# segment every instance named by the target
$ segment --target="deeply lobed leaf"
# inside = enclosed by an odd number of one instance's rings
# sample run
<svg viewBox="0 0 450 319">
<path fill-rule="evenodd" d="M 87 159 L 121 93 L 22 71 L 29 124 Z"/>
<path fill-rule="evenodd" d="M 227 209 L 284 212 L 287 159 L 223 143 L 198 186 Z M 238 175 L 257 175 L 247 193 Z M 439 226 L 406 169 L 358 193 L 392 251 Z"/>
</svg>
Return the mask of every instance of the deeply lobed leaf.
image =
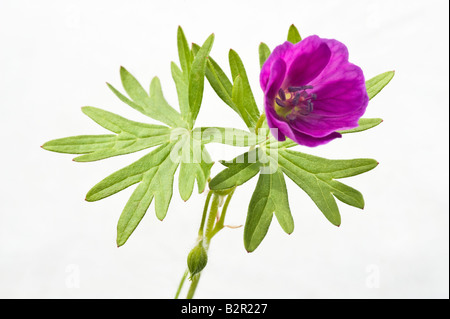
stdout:
<svg viewBox="0 0 450 319">
<path fill-rule="evenodd" d="M 105 128 L 117 134 L 118 135 L 85 135 L 68 137 L 54 140 L 45 143 L 42 147 L 47 150 L 64 153 L 77 154 L 86 154 L 75 158 L 74 161 L 83 162 L 98 160 L 139 151 L 148 148 L 168 142 L 170 138 L 171 132 L 170 128 L 160 125 L 148 124 L 132 121 L 110 112 L 94 107 L 83 107 L 82 111 L 93 120 Z"/>
<path fill-rule="evenodd" d="M 140 183 L 131 196 L 123 210 L 118 222 L 117 231 L 117 245 L 120 246 L 125 243 L 141 221 L 153 199 L 155 199 L 155 210 L 157 218 L 161 220 L 166 216 L 173 191 L 173 181 L 175 172 L 178 166 L 178 162 L 174 162 L 166 152 L 171 150 L 171 145 L 169 144 L 160 149 L 158 154 L 154 154 L 150 157 L 145 159 L 151 162 L 151 158 L 156 157 L 158 161 L 154 161 L 151 166 L 140 160 L 134 163 L 134 167 L 130 166 L 120 173 L 126 173 L 126 169 L 130 170 L 130 174 L 138 173 L 135 178 L 140 175 Z M 142 173 L 142 169 L 136 169 L 138 166 L 146 166 L 146 170 Z M 113 178 L 107 178 L 106 185 Z"/>
<path fill-rule="evenodd" d="M 308 194 L 325 216 L 332 224 L 339 226 L 341 221 L 339 210 L 332 195 L 349 205 L 362 209 L 364 206 L 364 201 L 361 193 L 352 188 L 334 180 L 336 179 L 353 176 L 369 171 L 377 166 L 378 162 L 372 159 L 332 160 L 326 159 L 289 150 L 280 150 L 278 154 L 279 165 L 283 172 L 301 188 Z"/>
<path fill-rule="evenodd" d="M 108 86 L 112 91 L 120 100 L 142 113 L 154 119 L 162 122 L 172 127 L 186 127 L 187 123 L 182 118 L 180 114 L 168 104 L 163 95 L 160 82 L 158 78 L 154 77 L 151 82 L 150 90 L 150 94 L 149 96 L 137 80 L 123 67 L 121 67 L 120 72 L 123 86 L 128 95 L 130 96 L 131 100 L 121 93 L 109 83 L 107 83 Z"/>
<path fill-rule="evenodd" d="M 290 210 L 288 199 L 287 191 L 283 174 L 280 170 L 272 174 L 260 174 L 257 184 L 249 205 L 244 231 L 244 245 L 247 251 L 251 252 L 256 249 L 265 237 L 270 225 L 274 212 L 279 223 L 285 232 L 289 234 L 293 232 L 294 228 L 294 222 Z"/>
<path fill-rule="evenodd" d="M 130 186 L 143 180 L 145 174 L 155 168 L 157 168 L 167 159 L 171 160 L 169 156 L 174 144 L 175 143 L 166 143 L 151 152 L 135 162 L 110 175 L 97 184 L 87 193 L 86 198 L 87 201 L 97 201 L 112 195 Z"/>
</svg>

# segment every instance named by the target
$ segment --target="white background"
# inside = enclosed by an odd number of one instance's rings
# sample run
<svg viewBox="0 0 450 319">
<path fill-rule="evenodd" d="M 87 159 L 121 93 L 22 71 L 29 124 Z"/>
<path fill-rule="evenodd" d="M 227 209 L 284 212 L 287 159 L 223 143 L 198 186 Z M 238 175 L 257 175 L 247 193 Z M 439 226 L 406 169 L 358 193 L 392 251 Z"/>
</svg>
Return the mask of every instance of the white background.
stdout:
<svg viewBox="0 0 450 319">
<path fill-rule="evenodd" d="M 372 171 L 343 181 L 364 193 L 366 204 L 364 211 L 339 203 L 343 223 L 339 228 L 330 224 L 306 195 L 291 180 L 287 181 L 291 208 L 295 222 L 294 234 L 286 236 L 274 218 L 267 237 L 255 252 L 248 254 L 243 247 L 243 229 L 224 229 L 212 242 L 208 264 L 201 278 L 196 297 L 203 298 L 449 298 L 448 139 L 449 128 L 448 55 L 448 0 L 412 1 L 335 1 L 12 1 L 1 0 L 0 8 L 0 120 L 3 137 L 2 142 L 0 200 L 0 298 L 173 298 L 186 264 L 186 257 L 195 240 L 205 195 L 195 193 L 187 203 L 181 201 L 175 181 L 173 198 L 166 218 L 162 223 L 155 217 L 153 204 L 129 241 L 121 249 L 115 246 L 117 220 L 134 186 L 99 202 L 84 202 L 86 192 L 104 177 L 139 158 L 146 151 L 91 163 L 74 163 L 71 155 L 48 152 L 39 147 L 48 140 L 72 135 L 108 133 L 81 112 L 80 107 L 87 105 L 99 107 L 137 121 L 154 122 L 119 101 L 106 86 L 105 81 L 120 89 L 119 67 L 123 65 L 147 87 L 153 75 L 160 77 L 166 98 L 177 107 L 176 93 L 170 74 L 170 61 L 177 61 L 176 34 L 178 25 L 182 26 L 189 41 L 201 43 L 214 31 L 216 39 L 211 54 L 229 75 L 227 56 L 229 48 L 236 50 L 244 61 L 256 99 L 260 105 L 258 46 L 261 40 L 273 48 L 285 40 L 289 26 L 294 23 L 304 37 L 315 34 L 325 38 L 336 38 L 348 46 L 352 62 L 361 66 L 367 79 L 389 70 L 396 70 L 395 78 L 370 104 L 365 117 L 380 117 L 385 120 L 380 126 L 364 133 L 350 134 L 325 146 L 312 149 L 297 147 L 297 150 L 330 158 L 376 158 L 381 164 Z M 237 115 L 217 97 L 206 81 L 204 101 L 197 125 L 246 128 Z M 255 179 L 238 188 L 230 206 L 226 223 L 237 226 L 244 223 L 249 200 L 256 183 Z M 209 145 L 213 160 L 228 159 L 245 150 L 219 145 Z M 213 175 L 222 169 L 218 163 L 213 166 Z"/>
</svg>

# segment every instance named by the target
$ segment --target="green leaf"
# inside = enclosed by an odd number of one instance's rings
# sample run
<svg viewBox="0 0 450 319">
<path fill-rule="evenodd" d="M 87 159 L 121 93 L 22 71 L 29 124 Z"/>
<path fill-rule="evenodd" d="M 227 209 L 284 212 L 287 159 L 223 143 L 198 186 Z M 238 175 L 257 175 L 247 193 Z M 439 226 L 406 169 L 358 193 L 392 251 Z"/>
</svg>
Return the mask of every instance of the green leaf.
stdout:
<svg viewBox="0 0 450 319">
<path fill-rule="evenodd" d="M 117 245 L 122 247 L 136 228 L 148 209 L 153 199 L 155 198 L 155 211 L 158 219 L 163 220 L 166 215 L 173 192 L 173 180 L 175 172 L 178 166 L 178 162 L 174 162 L 166 152 L 171 150 L 170 145 L 166 145 L 159 153 L 154 154 L 157 160 L 152 162 L 152 156 L 148 157 L 144 157 L 150 164 L 140 160 L 129 166 L 124 169 L 129 169 L 131 174 L 136 173 L 136 166 L 145 166 L 146 170 L 138 169 L 141 183 L 135 190 L 123 210 L 118 222 L 117 229 Z M 111 179 L 117 178 L 120 180 L 121 175 L 117 176 L 113 176 L 115 173 L 106 179 L 106 184 L 111 183 Z"/>
<path fill-rule="evenodd" d="M 84 154 L 94 152 L 100 149 L 106 149 L 110 148 L 114 146 L 115 142 L 116 135 L 78 135 L 80 136 L 75 136 L 57 139 L 46 142 L 42 147 L 47 150 L 61 153 L 78 154 Z"/>
<path fill-rule="evenodd" d="M 232 100 L 234 105 L 236 106 L 238 113 L 247 125 L 249 127 L 253 127 L 253 125 L 252 120 L 247 111 L 245 107 L 244 94 L 244 90 L 242 78 L 241 78 L 239 74 L 235 79 L 233 84 L 232 91 Z"/>
<path fill-rule="evenodd" d="M 376 96 L 391 80 L 393 77 L 395 73 L 395 71 L 390 71 L 383 73 L 374 77 L 366 82 L 366 88 L 369 98 L 369 100 Z"/>
<path fill-rule="evenodd" d="M 189 76 L 193 59 L 187 40 L 181 26 L 179 26 L 177 32 L 177 42 L 178 52 L 181 68 L 187 79 L 189 78 Z"/>
<path fill-rule="evenodd" d="M 154 197 L 150 189 L 152 178 L 156 172 L 156 169 L 150 172 L 142 178 L 142 182 L 138 186 L 132 194 L 122 212 L 118 221 L 116 242 L 118 247 L 123 246 L 137 227 L 147 211 Z"/>
<path fill-rule="evenodd" d="M 190 197 L 193 190 L 195 180 L 197 180 L 198 192 L 202 193 L 205 189 L 207 181 L 210 175 L 210 171 L 213 163 L 209 154 L 200 140 L 196 140 L 190 137 L 189 141 L 186 141 L 182 150 L 178 184 L 181 198 L 186 202 Z"/>
<path fill-rule="evenodd" d="M 187 122 L 189 119 L 189 114 L 190 110 L 189 105 L 189 81 L 187 77 L 185 77 L 183 73 L 173 61 L 171 64 L 171 69 L 172 77 L 175 83 L 177 92 L 178 100 L 183 121 Z"/>
<path fill-rule="evenodd" d="M 349 205 L 362 209 L 364 206 L 364 201 L 360 192 L 348 186 L 334 180 L 360 174 L 368 171 L 374 168 L 378 165 L 377 161 L 370 159 L 332 160 L 326 159 L 289 150 L 279 150 L 278 155 L 279 165 L 284 173 L 308 194 L 329 221 L 335 225 L 339 226 L 341 221 L 339 211 L 333 195 L 340 200 Z"/>
<path fill-rule="evenodd" d="M 164 97 L 163 94 L 159 78 L 158 77 L 154 77 L 151 82 L 150 87 L 150 99 L 149 108 L 151 108 L 151 117 L 157 120 L 167 124 L 172 127 L 187 127 L 180 114 L 174 109 L 170 106 Z"/>
<path fill-rule="evenodd" d="M 261 143 L 266 140 L 266 136 L 260 136 L 253 133 L 244 131 L 239 129 L 232 128 L 212 127 L 201 127 L 193 130 L 193 135 L 194 139 L 201 140 L 203 144 L 214 143 L 220 143 L 228 145 L 243 147 L 253 146 Z"/>
<path fill-rule="evenodd" d="M 337 131 L 342 134 L 343 134 L 359 132 L 367 130 L 376 126 L 380 124 L 383 120 L 379 118 L 361 118 L 358 122 L 359 126 L 355 128 L 347 130 L 341 131 Z"/>
<path fill-rule="evenodd" d="M 192 43 L 192 47 L 191 52 L 192 56 L 195 58 L 195 57 L 200 49 L 201 48 L 198 44 L 194 43 Z"/>
<path fill-rule="evenodd" d="M 244 121 L 249 129 L 253 128 L 253 121 L 244 106 L 243 93 L 243 88 L 242 81 L 240 78 L 237 84 L 235 80 L 234 86 L 230 81 L 226 75 L 218 65 L 212 58 L 209 58 L 207 63 L 206 76 L 211 86 L 219 97 L 237 113 Z M 239 102 L 236 103 L 236 98 L 237 86 L 239 86 L 240 97 Z M 233 93 L 235 95 L 233 98 Z"/>
<path fill-rule="evenodd" d="M 86 196 L 86 201 L 95 201 L 103 199 L 136 184 L 138 184 L 124 208 L 117 226 L 117 246 L 123 245 L 138 225 L 154 199 L 156 217 L 161 220 L 166 216 L 173 192 L 173 183 L 176 170 L 180 165 L 179 188 L 181 197 L 186 200 L 191 196 L 195 181 L 197 181 L 199 192 L 204 190 L 209 179 L 212 161 L 204 145 L 211 142 L 219 142 L 246 146 L 251 145 L 254 134 L 240 131 L 231 140 L 226 137 L 220 139 L 211 133 L 211 128 L 203 128 L 192 130 L 192 125 L 201 104 L 206 63 L 214 38 L 213 34 L 207 39 L 194 58 L 193 51 L 189 50 L 186 39 L 180 27 L 177 36 L 181 69 L 175 63 L 171 64 L 172 77 L 176 85 L 181 114 L 171 107 L 164 97 L 159 79 L 155 76 L 151 81 L 149 93 L 145 91 L 137 79 L 124 68 L 120 69 L 121 80 L 127 97 L 108 83 L 108 86 L 119 99 L 145 115 L 169 125 L 170 127 L 131 121 L 120 116 L 94 107 L 83 107 L 83 112 L 104 128 L 115 133 L 106 135 L 82 135 L 53 140 L 46 143 L 41 147 L 52 151 L 76 154 L 83 154 L 73 159 L 77 161 L 92 161 L 137 151 L 154 146 L 160 146 L 133 163 L 109 175 L 90 189 Z M 200 139 L 194 139 L 194 133 L 199 133 Z M 217 128 L 222 135 L 226 128 Z M 197 154 L 198 149 L 202 152 L 200 158 Z M 185 161 L 185 153 L 189 157 Z"/>
<path fill-rule="evenodd" d="M 148 148 L 168 142 L 171 134 L 171 130 L 165 126 L 135 122 L 131 121 L 113 113 L 94 107 L 83 107 L 82 111 L 96 122 L 105 128 L 117 134 L 118 135 L 85 135 L 69 137 L 53 140 L 46 143 L 42 146 L 44 149 L 56 152 L 75 154 L 86 154 L 75 158 L 74 161 L 83 162 L 98 160 L 139 151 Z"/>
<path fill-rule="evenodd" d="M 211 34 L 204 43 L 200 49 L 195 56 L 192 66 L 191 72 L 189 78 L 189 96 L 190 116 L 191 114 L 190 121 L 191 125 L 194 122 L 198 115 L 203 96 L 204 82 L 205 71 L 207 58 L 211 50 L 214 40 L 214 34 Z"/>
<path fill-rule="evenodd" d="M 239 111 L 232 100 L 232 88 L 233 84 L 230 81 L 227 76 L 216 62 L 210 57 L 209 57 L 207 61 L 207 66 L 205 74 L 211 86 L 218 96 L 228 105 L 235 111 L 240 115 Z"/>
<path fill-rule="evenodd" d="M 244 229 L 244 245 L 247 251 L 252 252 L 257 248 L 266 235 L 268 230 L 274 213 L 283 229 L 288 234 L 292 233 L 294 229 L 294 222 L 290 211 L 287 192 L 283 174 L 280 170 L 272 174 L 260 174 L 257 184 L 249 205 L 247 217 Z"/>
<path fill-rule="evenodd" d="M 142 106 L 134 102 L 128 98 L 119 91 L 113 86 L 109 83 L 107 83 L 107 85 L 116 96 L 123 102 L 127 104 L 136 110 L 140 112 L 145 115 L 149 116 L 149 114 L 147 110 Z"/>
<path fill-rule="evenodd" d="M 299 32 L 297 28 L 292 24 L 289 29 L 288 33 L 287 40 L 288 41 L 294 44 L 300 42 L 302 39 Z"/>
<path fill-rule="evenodd" d="M 172 195 L 173 181 L 173 177 L 179 163 L 170 156 L 174 143 L 168 143 L 158 148 L 130 165 L 110 175 L 94 186 L 88 193 L 86 197 L 86 201 L 96 201 L 112 195 L 136 183 L 140 183 L 128 201 L 123 211 L 119 220 L 117 230 L 118 230 L 117 241 L 118 246 L 123 245 L 142 219 L 154 197 L 155 199 L 155 208 L 156 216 L 161 220 L 165 218 Z"/>
<path fill-rule="evenodd" d="M 174 143 L 166 143 L 151 152 L 135 162 L 110 175 L 97 184 L 87 193 L 86 198 L 87 201 L 97 201 L 112 195 L 130 186 L 143 180 L 145 174 L 153 169 L 157 170 L 166 159 L 171 160 L 169 155 Z"/>
<path fill-rule="evenodd" d="M 215 60 L 210 57 L 208 57 L 206 66 L 205 75 L 211 86 L 218 96 L 242 118 L 246 124 L 248 128 L 253 129 L 259 117 L 259 111 L 252 95 L 250 91 L 244 92 L 245 88 L 244 82 L 241 78 L 240 81 L 237 85 L 242 86 L 239 92 L 243 94 L 239 104 L 237 104 L 233 98 L 233 87 L 235 91 L 236 83 L 233 85 L 225 73 Z M 246 78 L 245 70 L 241 60 L 234 51 L 230 55 L 234 70 L 238 73 L 242 71 Z M 198 45 L 193 44 L 193 51 L 195 55 L 199 49 Z M 254 105 L 250 108 L 245 104 L 252 100 Z M 247 85 L 248 89 L 249 85 Z"/>
<path fill-rule="evenodd" d="M 186 123 L 182 119 L 180 114 L 169 105 L 163 96 L 159 79 L 155 76 L 151 82 L 150 97 L 139 83 L 125 68 L 121 67 L 121 76 L 123 87 L 124 85 L 125 90 L 132 100 L 126 97 L 115 88 L 111 84 L 107 83 L 108 86 L 117 97 L 122 101 L 147 116 L 167 124 L 172 127 L 186 127 Z"/>
<path fill-rule="evenodd" d="M 148 104 L 148 98 L 149 98 L 147 93 L 133 75 L 131 75 L 122 65 L 120 68 L 120 73 L 122 84 L 126 92 L 131 99 L 136 103 L 140 105 L 144 106 Z"/>
<path fill-rule="evenodd" d="M 263 66 L 263 65 L 269 56 L 270 56 L 271 52 L 270 48 L 264 43 L 262 41 L 259 46 L 259 59 L 261 70 Z"/>
<path fill-rule="evenodd" d="M 211 190 L 222 190 L 231 188 L 237 186 L 241 185 L 246 182 L 259 173 L 261 164 L 258 157 L 262 155 L 259 148 L 240 155 L 234 159 L 230 162 L 221 161 L 222 164 L 227 167 L 227 168 L 219 173 L 209 182 L 209 186 Z"/>
<path fill-rule="evenodd" d="M 238 54 L 233 50 L 229 50 L 229 62 L 233 80 L 236 81 L 237 77 L 242 80 L 242 95 L 242 105 L 238 107 L 241 115 L 244 109 L 247 114 L 249 125 L 250 123 L 249 128 L 254 128 L 260 116 L 260 114 L 254 98 L 244 66 Z M 237 103 L 236 102 L 233 98 L 233 102 Z"/>
<path fill-rule="evenodd" d="M 170 130 L 167 126 L 143 123 L 132 121 L 113 113 L 96 107 L 87 106 L 82 108 L 82 112 L 104 128 L 113 132 L 119 134 L 126 132 L 135 136 L 139 138 L 144 138 L 148 136 L 150 132 L 156 130 L 160 131 L 165 134 L 169 134 Z"/>
</svg>

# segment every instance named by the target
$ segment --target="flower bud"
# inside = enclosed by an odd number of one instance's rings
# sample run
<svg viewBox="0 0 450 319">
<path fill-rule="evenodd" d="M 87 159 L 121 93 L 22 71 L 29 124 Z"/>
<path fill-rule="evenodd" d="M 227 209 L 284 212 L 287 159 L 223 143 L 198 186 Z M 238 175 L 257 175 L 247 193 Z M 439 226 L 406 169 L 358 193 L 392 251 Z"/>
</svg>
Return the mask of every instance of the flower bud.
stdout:
<svg viewBox="0 0 450 319">
<path fill-rule="evenodd" d="M 206 250 L 203 245 L 203 241 L 200 241 L 190 252 L 187 258 L 187 262 L 189 270 L 191 274 L 191 278 L 195 275 L 201 272 L 206 265 L 207 263 L 208 258 Z"/>
</svg>

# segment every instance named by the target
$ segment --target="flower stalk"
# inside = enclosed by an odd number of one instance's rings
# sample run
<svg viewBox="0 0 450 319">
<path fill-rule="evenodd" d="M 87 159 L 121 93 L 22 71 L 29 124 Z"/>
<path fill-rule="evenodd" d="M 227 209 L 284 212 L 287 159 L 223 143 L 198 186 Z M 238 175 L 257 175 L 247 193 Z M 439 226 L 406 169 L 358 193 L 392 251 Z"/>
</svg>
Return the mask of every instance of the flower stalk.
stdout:
<svg viewBox="0 0 450 319">
<path fill-rule="evenodd" d="M 193 248 L 198 250 L 198 245 L 202 245 L 202 246 L 207 254 L 211 240 L 217 233 L 225 227 L 224 222 L 227 210 L 230 202 L 235 190 L 235 187 L 224 194 L 210 190 L 207 195 L 203 211 L 202 218 L 198 234 L 197 243 L 196 247 Z M 191 282 L 186 297 L 188 299 L 192 299 L 194 295 L 201 276 L 201 271 L 193 274 L 188 267 L 182 277 L 174 299 L 178 299 L 188 274 L 191 272 L 191 276 L 190 278 Z M 220 205 L 222 196 L 226 196 L 226 198 L 219 216 Z M 206 261 L 202 261 L 206 264 Z"/>
<path fill-rule="evenodd" d="M 236 189 L 236 186 L 225 191 L 217 191 L 209 190 L 205 202 L 203 210 L 202 217 L 198 233 L 197 242 L 201 244 L 207 253 L 208 252 L 211 240 L 217 233 L 225 227 L 224 223 L 229 204 Z M 191 275 L 191 282 L 186 299 L 192 299 L 194 295 L 200 279 L 201 272 Z M 258 131 L 262 126 L 266 118 L 265 113 L 262 113 L 259 118 L 255 127 L 255 134 L 258 134 Z M 189 273 L 189 267 L 184 274 L 179 285 L 175 298 L 176 300 L 178 298 L 186 278 Z M 222 196 L 226 196 L 226 198 L 219 216 L 219 210 Z M 254 149 L 254 146 L 249 149 Z"/>
</svg>

